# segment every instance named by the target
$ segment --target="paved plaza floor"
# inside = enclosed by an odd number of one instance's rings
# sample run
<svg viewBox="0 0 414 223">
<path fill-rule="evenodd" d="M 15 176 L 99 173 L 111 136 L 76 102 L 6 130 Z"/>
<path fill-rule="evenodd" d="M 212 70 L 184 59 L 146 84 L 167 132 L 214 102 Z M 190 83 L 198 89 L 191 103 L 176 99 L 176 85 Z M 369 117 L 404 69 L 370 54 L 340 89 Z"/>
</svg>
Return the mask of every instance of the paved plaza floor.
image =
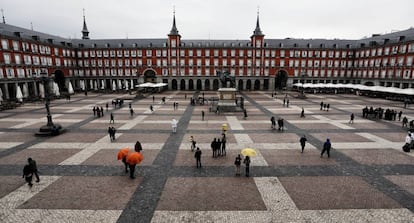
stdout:
<svg viewBox="0 0 414 223">
<path fill-rule="evenodd" d="M 248 116 L 245 120 L 242 112 L 216 114 L 209 111 L 209 105 L 189 105 L 190 97 L 199 98 L 202 92 L 167 91 L 145 98 L 126 101 L 122 108 L 114 108 L 111 104 L 112 99 L 131 96 L 124 94 L 80 94 L 72 96 L 70 101 L 63 99 L 52 101 L 50 106 L 54 122 L 62 125 L 66 129 L 66 133 L 53 137 L 37 137 L 33 134 L 46 123 L 45 110 L 43 103 L 27 103 L 15 109 L 0 111 L 0 222 L 205 222 L 260 222 L 414 222 L 414 152 L 405 153 L 401 150 L 407 131 L 399 121 L 374 120 L 362 118 L 362 108 L 370 106 L 394 109 L 403 113 L 410 120 L 414 119 L 414 107 L 404 108 L 402 102 L 344 94 L 332 95 L 310 95 L 305 99 L 298 99 L 295 92 L 288 92 L 289 108 L 283 105 L 284 92 L 272 97 L 270 92 L 242 92 Z M 125 147 L 133 148 L 137 139 L 142 143 L 144 160 L 135 170 L 136 179 L 131 179 L 124 172 L 122 163 L 116 159 L 118 150 Z M 245 177 L 242 164 L 242 176 L 235 176 L 234 158 L 246 147 L 257 150 L 257 156 L 251 158 L 250 177 Z M 22 170 L 29 156 L 36 160 L 40 174 L 40 181 L 31 188 L 22 180 Z M 228 125 L 226 156 L 213 158 L 210 146 L 212 140 L 221 136 L 222 123 Z M 202 152 L 202 168 L 196 168 L 194 154 L 190 149 L 190 136 L 194 137 Z M 285 131 L 271 130 L 270 116 L 285 119 Z M 111 112 L 115 116 L 116 140 L 111 142 L 107 132 Z M 320 157 L 322 144 L 328 137 L 332 143 L 331 157 Z M 104 107 L 104 118 L 93 117 L 92 106 Z M 308 140 L 303 154 L 300 149 L 299 138 L 305 134 Z M 174 118 L 178 120 L 177 133 L 172 133 L 170 121 Z M 329 111 L 319 110 L 321 101 L 331 104 Z M 217 91 L 203 92 L 205 98 L 217 97 Z M 136 113 L 132 118 L 129 113 L 129 102 Z M 351 113 L 355 114 L 354 124 L 349 123 Z M 299 117 L 303 107 L 306 118 Z M 161 103 L 161 97 L 166 97 L 166 104 Z M 205 120 L 201 118 L 201 111 L 205 111 Z M 154 106 L 154 112 L 149 111 L 150 104 Z M 105 103 L 109 103 L 109 111 L 105 109 Z M 174 109 L 173 102 L 178 103 L 178 108 Z"/>
</svg>

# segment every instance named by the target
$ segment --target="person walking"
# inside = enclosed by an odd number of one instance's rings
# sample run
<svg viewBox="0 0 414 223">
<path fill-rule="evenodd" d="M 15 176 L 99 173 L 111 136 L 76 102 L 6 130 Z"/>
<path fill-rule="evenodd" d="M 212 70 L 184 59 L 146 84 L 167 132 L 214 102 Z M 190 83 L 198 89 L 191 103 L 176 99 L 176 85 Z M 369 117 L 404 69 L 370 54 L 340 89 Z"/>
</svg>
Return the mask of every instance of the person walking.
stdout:
<svg viewBox="0 0 414 223">
<path fill-rule="evenodd" d="M 195 141 L 193 136 L 190 136 L 191 149 L 192 153 L 195 149 L 196 147 L 196 141 Z"/>
<path fill-rule="evenodd" d="M 217 142 L 215 137 L 211 143 L 211 148 L 213 153 L 212 157 L 215 158 L 217 157 L 216 144 Z"/>
<path fill-rule="evenodd" d="M 106 111 L 108 111 L 109 105 L 110 104 L 106 103 Z"/>
<path fill-rule="evenodd" d="M 224 133 L 222 133 L 221 146 L 221 152 L 222 156 L 226 156 L 226 134 Z"/>
<path fill-rule="evenodd" d="M 352 124 L 354 123 L 354 117 L 355 119 L 354 113 L 351 113 L 350 118 L 350 119 L 349 123 Z"/>
<path fill-rule="evenodd" d="M 287 99 L 286 102 L 286 107 L 289 107 L 289 99 Z"/>
<path fill-rule="evenodd" d="M 101 116 L 103 117 L 104 116 L 104 112 L 102 111 L 104 111 L 103 107 L 100 107 Z"/>
<path fill-rule="evenodd" d="M 114 121 L 114 116 L 112 112 L 110 115 L 110 123 L 112 123 L 113 125 Z"/>
<path fill-rule="evenodd" d="M 153 108 L 152 104 L 151 106 L 150 104 L 150 109 L 151 113 L 154 111 Z"/>
<path fill-rule="evenodd" d="M 327 154 L 329 159 L 330 155 L 331 143 L 329 137 L 327 140 L 326 138 L 326 141 L 323 145 L 323 149 L 321 153 L 321 156 L 320 157 L 322 158 L 324 153 L 325 153 L 326 150 Z"/>
<path fill-rule="evenodd" d="M 402 121 L 402 127 L 408 127 L 408 120 L 406 116 L 405 115 Z"/>
<path fill-rule="evenodd" d="M 327 107 L 327 111 L 329 111 L 330 105 L 331 104 L 327 104 L 326 109 Z"/>
<path fill-rule="evenodd" d="M 30 169 L 35 176 L 36 178 L 36 182 L 40 182 L 40 178 L 39 178 L 37 166 L 36 161 L 29 157 L 28 160 L 28 162 Z"/>
<path fill-rule="evenodd" d="M 197 168 L 201 168 L 202 167 L 201 164 L 201 155 L 202 153 L 199 147 L 197 147 L 197 149 L 195 153 L 196 163 Z"/>
<path fill-rule="evenodd" d="M 92 110 L 93 110 L 93 115 L 96 116 L 96 110 L 97 112 L 95 105 Z"/>
<path fill-rule="evenodd" d="M 251 160 L 250 162 L 250 157 L 248 156 L 246 156 L 243 162 L 245 165 L 245 176 L 248 177 L 249 177 L 249 170 L 250 164 Z"/>
<path fill-rule="evenodd" d="M 130 116 L 133 117 L 134 116 L 134 112 L 133 108 L 130 108 Z"/>
<path fill-rule="evenodd" d="M 240 154 L 238 154 L 235 159 L 235 162 L 234 162 L 236 169 L 236 176 L 240 176 L 240 170 L 241 162 L 241 158 Z"/>
<path fill-rule="evenodd" d="M 173 118 L 171 122 L 172 132 L 175 133 L 176 133 L 178 121 L 174 118 Z"/>
<path fill-rule="evenodd" d="M 134 147 L 134 151 L 139 152 L 143 151 L 142 150 L 142 146 L 140 142 L 138 141 L 136 141 L 136 143 Z"/>
<path fill-rule="evenodd" d="M 300 116 L 301 118 L 305 118 L 304 112 L 304 108 L 302 107 L 301 115 Z"/>
<path fill-rule="evenodd" d="M 276 123 L 275 118 L 273 115 L 270 120 L 271 122 L 271 128 L 274 129 L 275 129 Z"/>
<path fill-rule="evenodd" d="M 205 113 L 203 109 L 201 112 L 202 121 L 204 121 L 204 119 Z"/>
<path fill-rule="evenodd" d="M 244 119 L 245 121 L 248 116 L 247 115 L 247 110 L 245 109 L 243 110 L 244 114 Z"/>
<path fill-rule="evenodd" d="M 324 106 L 323 100 L 322 102 L 321 100 L 320 106 L 320 110 L 322 110 Z"/>
<path fill-rule="evenodd" d="M 110 139 L 111 143 L 113 139 L 113 130 L 111 126 L 109 126 L 107 131 L 109 135 Z"/>
<path fill-rule="evenodd" d="M 403 112 L 401 110 L 398 114 L 398 121 L 401 121 L 401 117 Z"/>
<path fill-rule="evenodd" d="M 305 135 L 303 135 L 300 139 L 301 149 L 301 153 L 303 153 L 307 139 Z"/>
<path fill-rule="evenodd" d="M 23 174 L 22 178 L 25 178 L 25 180 L 31 188 L 33 186 L 32 182 L 33 174 L 32 172 L 29 164 L 26 164 L 23 169 Z"/>
</svg>

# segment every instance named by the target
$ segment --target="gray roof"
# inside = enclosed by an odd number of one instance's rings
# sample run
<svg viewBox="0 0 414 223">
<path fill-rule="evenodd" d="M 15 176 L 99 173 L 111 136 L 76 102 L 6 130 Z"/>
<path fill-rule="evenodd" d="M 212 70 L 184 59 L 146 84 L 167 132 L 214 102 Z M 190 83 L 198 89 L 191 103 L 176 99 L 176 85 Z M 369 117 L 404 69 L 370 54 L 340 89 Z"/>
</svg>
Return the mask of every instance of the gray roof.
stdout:
<svg viewBox="0 0 414 223">
<path fill-rule="evenodd" d="M 74 48 L 147 48 L 164 48 L 168 42 L 168 38 L 140 39 L 89 39 L 85 40 L 81 39 L 70 39 L 44 33 L 27 29 L 6 24 L 0 23 L 0 35 L 11 36 L 16 37 L 16 33 L 19 33 L 21 38 L 26 39 L 33 39 L 33 36 L 37 36 L 38 41 L 51 44 L 51 39 L 53 44 L 60 44 L 63 42 L 66 46 L 70 46 Z M 265 47 L 274 48 L 296 48 L 300 49 L 307 48 L 344 48 L 357 49 L 363 47 L 396 43 L 400 41 L 414 41 L 414 27 L 409 29 L 392 33 L 380 35 L 376 35 L 372 37 L 355 40 L 333 39 L 297 39 L 293 38 L 277 39 L 265 39 Z M 206 47 L 215 48 L 243 48 L 250 47 L 250 40 L 207 40 L 203 39 L 195 40 L 189 40 L 181 39 L 182 47 L 187 48 L 202 48 Z"/>
</svg>

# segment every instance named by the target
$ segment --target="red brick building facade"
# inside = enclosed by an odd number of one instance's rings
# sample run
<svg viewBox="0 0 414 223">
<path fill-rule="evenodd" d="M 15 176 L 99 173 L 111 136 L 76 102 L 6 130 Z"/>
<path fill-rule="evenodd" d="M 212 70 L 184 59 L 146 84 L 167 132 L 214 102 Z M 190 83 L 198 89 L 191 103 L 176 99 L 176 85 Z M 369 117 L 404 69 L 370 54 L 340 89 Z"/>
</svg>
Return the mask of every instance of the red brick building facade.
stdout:
<svg viewBox="0 0 414 223">
<path fill-rule="evenodd" d="M 168 89 L 179 90 L 214 90 L 222 87 L 216 73 L 225 72 L 235 77 L 235 87 L 240 90 L 271 90 L 289 88 L 296 82 L 315 83 L 354 83 L 403 88 L 414 88 L 413 68 L 414 48 L 414 29 L 410 29 L 383 35 L 377 35 L 359 40 L 297 39 L 267 39 L 261 30 L 258 16 L 256 26 L 249 40 L 183 40 L 178 31 L 174 15 L 172 28 L 167 38 L 153 39 L 90 39 L 85 20 L 82 31 L 83 39 L 67 39 L 6 24 L 0 24 L 0 88 L 4 94 L 3 98 L 13 100 L 17 87 L 22 87 L 25 97 L 35 96 L 39 94 L 39 78 L 43 73 L 53 77 L 62 91 L 67 90 L 69 83 L 77 90 L 116 91 L 128 90 L 141 82 L 163 82 L 168 84 Z"/>
</svg>

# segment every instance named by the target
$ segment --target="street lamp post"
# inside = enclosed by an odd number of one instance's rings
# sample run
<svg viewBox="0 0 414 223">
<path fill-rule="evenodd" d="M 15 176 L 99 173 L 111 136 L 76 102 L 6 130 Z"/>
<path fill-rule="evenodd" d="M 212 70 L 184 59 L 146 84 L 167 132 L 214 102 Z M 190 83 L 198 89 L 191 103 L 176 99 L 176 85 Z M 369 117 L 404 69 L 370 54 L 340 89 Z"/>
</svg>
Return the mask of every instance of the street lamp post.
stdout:
<svg viewBox="0 0 414 223">
<path fill-rule="evenodd" d="M 44 87 L 45 101 L 45 106 L 47 114 L 47 124 L 43 126 L 42 125 L 37 133 L 36 131 L 36 135 L 41 136 L 54 136 L 58 135 L 63 132 L 63 129 L 61 125 L 53 123 L 52 116 L 50 112 L 49 103 L 50 105 L 49 85 L 48 87 L 49 82 L 49 78 L 47 74 L 42 74 L 41 81 L 42 82 Z"/>
</svg>

